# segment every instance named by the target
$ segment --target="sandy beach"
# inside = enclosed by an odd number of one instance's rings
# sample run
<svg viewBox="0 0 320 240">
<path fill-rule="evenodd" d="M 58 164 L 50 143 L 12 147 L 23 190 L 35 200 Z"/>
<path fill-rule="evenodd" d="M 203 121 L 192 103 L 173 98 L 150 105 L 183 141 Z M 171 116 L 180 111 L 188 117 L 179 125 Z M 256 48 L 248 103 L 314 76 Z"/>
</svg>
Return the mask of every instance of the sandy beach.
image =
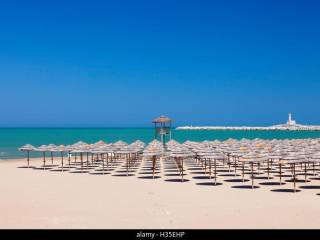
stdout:
<svg viewBox="0 0 320 240">
<path fill-rule="evenodd" d="M 25 159 L 0 161 L 0 189 L 1 193 L 0 204 L 0 228 L 106 228 L 110 229 L 129 228 L 179 228 L 184 229 L 191 228 L 195 229 L 216 228 L 320 228 L 320 222 L 319 190 L 306 190 L 296 193 L 271 192 L 270 189 L 280 187 L 276 186 L 266 186 L 256 189 L 237 189 L 230 187 L 240 183 L 232 183 L 224 182 L 222 177 L 218 180 L 224 184 L 216 187 L 195 184 L 209 180 L 194 179 L 187 169 L 185 178 L 191 181 L 182 183 L 165 181 L 166 177 L 161 162 L 159 179 L 142 179 L 138 177 L 141 170 L 137 169 L 134 176 L 124 177 L 83 173 L 74 174 L 67 172 L 18 168 L 26 165 Z M 42 165 L 40 159 L 31 159 L 31 165 L 36 166 Z M 56 158 L 55 162 L 60 163 L 60 158 Z M 300 182 L 298 186 L 305 185 Z M 289 182 L 286 187 L 290 187 Z"/>
</svg>

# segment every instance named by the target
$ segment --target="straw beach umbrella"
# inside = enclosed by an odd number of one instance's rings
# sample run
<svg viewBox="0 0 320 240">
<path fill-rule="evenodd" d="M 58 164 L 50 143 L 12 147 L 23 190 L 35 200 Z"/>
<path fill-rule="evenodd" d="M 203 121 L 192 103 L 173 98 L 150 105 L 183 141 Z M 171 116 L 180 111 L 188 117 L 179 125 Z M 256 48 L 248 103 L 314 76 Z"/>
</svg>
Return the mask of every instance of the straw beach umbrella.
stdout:
<svg viewBox="0 0 320 240">
<path fill-rule="evenodd" d="M 71 163 L 71 153 L 73 149 L 74 148 L 70 145 L 66 145 L 65 147 L 65 151 L 69 152 L 68 153 L 68 166 L 70 169 Z"/>
<path fill-rule="evenodd" d="M 211 162 L 213 159 L 214 167 L 214 184 L 217 185 L 217 161 L 222 161 L 226 158 L 225 155 L 219 152 L 214 151 L 210 153 L 206 153 L 203 157 L 209 160 L 209 164 L 210 180 L 211 178 Z"/>
<path fill-rule="evenodd" d="M 64 145 L 61 145 L 57 147 L 57 152 L 58 150 L 61 154 L 61 169 L 63 172 L 64 168 L 64 152 L 67 151 L 67 150 Z"/>
<path fill-rule="evenodd" d="M 35 149 L 35 151 L 42 152 L 43 154 L 43 170 L 45 170 L 46 166 L 46 152 L 51 150 L 50 149 L 49 147 L 45 145 L 41 145 L 41 146 Z"/>
<path fill-rule="evenodd" d="M 34 146 L 30 144 L 27 144 L 25 145 L 20 148 L 19 147 L 19 151 L 23 151 L 27 152 L 27 167 L 29 168 L 30 155 L 30 151 L 34 151 L 35 149 L 35 147 Z"/>
<path fill-rule="evenodd" d="M 300 160 L 300 158 L 298 154 L 295 154 L 291 153 L 290 155 L 283 158 L 285 160 L 291 165 L 292 173 L 292 178 L 294 187 L 293 190 L 294 194 L 296 191 L 296 164 L 304 162 Z"/>
<path fill-rule="evenodd" d="M 51 162 L 52 166 L 53 164 L 53 152 L 55 152 L 57 148 L 58 147 L 54 144 L 49 144 L 48 147 L 49 152 L 50 150 Z"/>
<path fill-rule="evenodd" d="M 97 160 L 96 158 L 97 162 L 100 154 L 101 156 L 105 153 L 95 152 L 93 151 L 100 149 L 101 149 L 109 145 L 110 144 L 108 144 L 102 140 L 99 140 L 99 141 L 90 145 L 92 151 L 91 152 L 91 160 L 93 164 L 94 162 L 94 157 L 96 154 Z"/>
<path fill-rule="evenodd" d="M 175 150 L 168 155 L 171 157 L 173 157 L 180 171 L 181 179 L 182 183 L 183 182 L 184 168 L 184 159 L 193 157 L 195 155 L 192 152 L 188 151 L 181 151 Z"/>
<path fill-rule="evenodd" d="M 147 158 L 151 157 L 152 159 L 152 163 L 153 179 L 155 174 L 156 163 L 157 157 L 159 157 L 163 155 L 164 153 L 164 149 L 163 145 L 160 141 L 156 140 L 153 140 L 153 141 L 149 143 L 145 149 L 143 151 L 143 157 Z"/>
<path fill-rule="evenodd" d="M 99 147 L 91 150 L 92 155 L 93 154 L 96 154 L 97 156 L 101 155 L 102 163 L 102 174 L 106 174 L 104 173 L 105 167 L 105 163 L 103 155 L 108 152 L 108 151 L 105 146 L 101 146 L 103 147 Z M 107 168 L 108 166 L 108 159 L 107 161 Z"/>
<path fill-rule="evenodd" d="M 164 154 L 163 153 L 162 151 L 154 150 L 146 150 L 148 151 L 144 151 L 143 154 L 144 157 L 151 157 L 152 159 L 152 163 L 153 179 L 155 175 L 156 163 L 157 157 L 159 157 Z"/>
<path fill-rule="evenodd" d="M 318 163 L 320 166 L 320 150 L 319 152 L 315 152 L 311 157 L 310 161 L 312 161 L 313 165 L 313 174 L 315 177 L 315 163 Z"/>
<path fill-rule="evenodd" d="M 279 171 L 279 185 L 282 185 L 282 166 L 288 163 L 288 161 L 284 159 L 286 156 L 286 154 L 284 153 L 279 152 L 277 153 L 278 152 L 274 152 L 270 154 L 269 157 L 271 160 L 271 164 L 273 160 L 277 160 L 278 161 Z M 268 171 L 269 173 L 269 170 Z"/>
<path fill-rule="evenodd" d="M 254 177 L 255 179 L 254 170 L 254 164 L 258 164 L 262 162 L 267 160 L 268 158 L 266 156 L 260 155 L 256 153 L 252 153 L 251 151 L 251 153 L 244 155 L 241 157 L 240 157 L 239 161 L 245 162 L 250 164 L 251 170 L 251 188 L 253 189 L 255 188 L 254 183 Z"/>
<path fill-rule="evenodd" d="M 133 148 L 128 147 L 123 145 L 125 147 L 123 147 L 119 150 L 114 153 L 121 155 L 125 155 L 126 164 L 126 168 L 127 176 L 129 175 L 129 167 L 131 167 L 130 158 L 131 154 L 133 154 L 137 153 L 137 150 Z"/>
<path fill-rule="evenodd" d="M 82 147 L 88 144 L 82 141 L 78 141 L 78 142 L 73 144 L 72 146 L 71 144 L 72 152 L 70 153 L 74 153 L 74 161 L 76 164 L 77 160 L 77 153 L 79 153 L 81 155 L 83 154 L 78 151 L 74 151 L 77 150 L 78 150 Z M 81 157 L 82 159 L 82 156 L 80 156 Z"/>
<path fill-rule="evenodd" d="M 87 150 L 85 150 L 80 146 L 76 147 L 73 147 L 73 150 L 70 152 L 75 154 L 79 153 L 80 155 L 81 166 L 81 170 L 83 173 L 83 153 Z"/>
</svg>

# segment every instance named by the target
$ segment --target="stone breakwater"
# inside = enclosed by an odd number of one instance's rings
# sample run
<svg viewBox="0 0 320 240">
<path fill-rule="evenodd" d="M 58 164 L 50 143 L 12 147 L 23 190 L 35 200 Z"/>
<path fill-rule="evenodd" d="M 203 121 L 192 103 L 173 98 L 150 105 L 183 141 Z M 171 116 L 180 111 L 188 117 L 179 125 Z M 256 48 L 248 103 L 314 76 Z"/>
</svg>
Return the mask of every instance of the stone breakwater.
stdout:
<svg viewBox="0 0 320 240">
<path fill-rule="evenodd" d="M 320 131 L 320 126 L 309 126 L 301 125 L 297 125 L 295 126 L 280 126 L 260 127 L 250 127 L 244 126 L 236 127 L 232 127 L 212 126 L 181 126 L 176 128 L 176 130 L 241 130 L 250 131 L 255 130 L 274 131 L 278 130 L 287 131 Z"/>
</svg>

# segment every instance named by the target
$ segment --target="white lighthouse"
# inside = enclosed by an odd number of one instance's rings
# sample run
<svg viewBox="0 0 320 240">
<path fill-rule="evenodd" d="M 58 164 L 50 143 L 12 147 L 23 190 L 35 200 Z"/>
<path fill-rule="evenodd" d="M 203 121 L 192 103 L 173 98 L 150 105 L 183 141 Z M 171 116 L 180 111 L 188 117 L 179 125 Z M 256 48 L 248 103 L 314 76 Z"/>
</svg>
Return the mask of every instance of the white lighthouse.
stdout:
<svg viewBox="0 0 320 240">
<path fill-rule="evenodd" d="M 287 125 L 291 126 L 295 126 L 296 125 L 296 121 L 294 120 L 292 120 L 292 115 L 293 114 L 289 113 L 288 122 L 287 120 Z"/>
</svg>

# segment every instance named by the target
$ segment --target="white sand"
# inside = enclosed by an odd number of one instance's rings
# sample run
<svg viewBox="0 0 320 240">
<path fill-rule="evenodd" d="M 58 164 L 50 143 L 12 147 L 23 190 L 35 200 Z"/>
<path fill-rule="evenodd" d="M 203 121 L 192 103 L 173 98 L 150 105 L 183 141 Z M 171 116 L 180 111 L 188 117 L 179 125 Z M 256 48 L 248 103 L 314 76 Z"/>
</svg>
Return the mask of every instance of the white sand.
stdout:
<svg viewBox="0 0 320 240">
<path fill-rule="evenodd" d="M 258 189 L 235 189 L 230 187 L 241 183 L 226 183 L 218 179 L 223 185 L 216 187 L 196 185 L 196 182 L 201 182 L 209 180 L 194 180 L 189 174 L 185 177 L 192 181 L 181 183 L 164 181 L 165 177 L 158 179 L 140 179 L 136 176 L 128 177 L 116 177 L 109 175 L 74 174 L 66 172 L 56 172 L 17 168 L 26 164 L 26 160 L 8 160 L 0 162 L 0 228 L 139 228 L 280 228 L 320 228 L 320 196 L 316 195 L 320 190 L 304 190 L 298 193 L 278 193 L 269 191 L 279 186 L 263 186 Z M 31 163 L 40 166 L 40 161 L 34 159 Z M 285 188 L 291 188 L 292 184 L 288 183 Z M 298 183 L 298 186 L 307 184 Z"/>
</svg>

